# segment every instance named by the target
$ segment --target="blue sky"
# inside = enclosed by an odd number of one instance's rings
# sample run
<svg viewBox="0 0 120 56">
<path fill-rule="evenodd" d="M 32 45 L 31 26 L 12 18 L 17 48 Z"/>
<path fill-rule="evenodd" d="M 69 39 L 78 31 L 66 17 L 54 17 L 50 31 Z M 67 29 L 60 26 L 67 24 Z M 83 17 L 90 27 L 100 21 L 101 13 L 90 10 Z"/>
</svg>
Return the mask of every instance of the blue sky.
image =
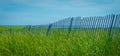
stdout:
<svg viewBox="0 0 120 56">
<path fill-rule="evenodd" d="M 120 0 L 0 0 L 0 25 L 36 25 L 47 24 L 63 19 L 68 17 L 85 16 L 101 16 L 113 13 L 118 14 L 120 13 Z"/>
</svg>

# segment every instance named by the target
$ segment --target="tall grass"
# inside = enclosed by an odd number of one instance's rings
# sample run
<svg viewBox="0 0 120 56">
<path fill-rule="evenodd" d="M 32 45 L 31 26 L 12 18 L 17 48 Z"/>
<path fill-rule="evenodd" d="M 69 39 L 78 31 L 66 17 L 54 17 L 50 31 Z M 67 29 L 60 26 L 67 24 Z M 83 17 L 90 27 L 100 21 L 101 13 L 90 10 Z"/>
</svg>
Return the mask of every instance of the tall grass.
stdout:
<svg viewBox="0 0 120 56">
<path fill-rule="evenodd" d="M 108 30 L 104 29 L 75 29 L 77 30 L 71 29 L 71 32 L 68 36 L 68 30 L 66 29 L 59 29 L 53 28 L 51 32 L 50 32 L 48 36 L 46 36 L 46 33 L 47 29 L 44 29 L 40 28 L 42 29 L 37 29 L 33 31 L 17 31 L 17 32 L 13 30 L 10 34 L 10 32 L 4 32 L 0 33 L 0 56 L 119 56 L 120 54 L 120 40 L 119 35 L 120 37 L 120 33 L 119 29 L 114 29 L 112 35 L 113 33 L 113 35 L 109 50 L 108 48 L 108 46 L 105 46 L 108 38 L 107 36 Z M 107 49 L 108 51 L 106 51 Z"/>
</svg>

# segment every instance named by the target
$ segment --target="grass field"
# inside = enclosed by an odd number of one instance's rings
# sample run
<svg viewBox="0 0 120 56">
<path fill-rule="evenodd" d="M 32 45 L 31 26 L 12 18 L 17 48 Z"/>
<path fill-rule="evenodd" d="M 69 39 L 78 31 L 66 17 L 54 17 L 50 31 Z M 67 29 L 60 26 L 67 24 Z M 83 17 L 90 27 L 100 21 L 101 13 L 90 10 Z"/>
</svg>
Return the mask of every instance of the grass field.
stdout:
<svg viewBox="0 0 120 56">
<path fill-rule="evenodd" d="M 13 30 L 9 31 L 5 31 L 10 27 L 5 27 L 1 26 L 0 29 L 0 56 L 119 56 L 120 54 L 120 30 L 118 29 L 113 29 L 112 32 L 112 40 L 109 40 L 108 33 L 109 35 L 109 30 L 107 29 L 72 29 L 71 33 L 68 34 L 68 29 L 59 29 L 55 28 L 50 31 L 48 36 L 46 36 L 47 29 L 43 28 L 37 29 L 31 31 L 25 30 L 20 30 L 22 27 L 21 28 L 19 27 L 15 28 L 17 27 L 10 28 Z M 18 30 L 15 29 L 20 29 Z"/>
</svg>

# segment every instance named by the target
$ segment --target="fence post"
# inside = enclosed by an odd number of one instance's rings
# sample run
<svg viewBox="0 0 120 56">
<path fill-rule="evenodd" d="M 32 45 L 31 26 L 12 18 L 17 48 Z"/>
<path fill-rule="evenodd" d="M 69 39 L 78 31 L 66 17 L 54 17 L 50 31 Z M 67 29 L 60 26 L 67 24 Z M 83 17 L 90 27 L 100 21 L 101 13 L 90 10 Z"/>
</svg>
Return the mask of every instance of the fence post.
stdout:
<svg viewBox="0 0 120 56">
<path fill-rule="evenodd" d="M 108 20 L 109 18 L 110 22 L 109 21 L 110 25 L 108 28 L 108 38 L 105 45 L 105 52 L 106 52 L 110 53 L 109 49 L 111 48 L 110 43 L 111 45 L 112 37 L 112 31 L 114 23 L 115 23 L 116 15 L 112 14 L 113 15 L 109 15 Z M 111 19 L 112 20 L 110 20 L 110 19 Z M 107 54 L 106 53 L 106 55 L 107 55 Z"/>
<path fill-rule="evenodd" d="M 71 31 L 73 20 L 73 16 L 70 21 L 70 25 L 68 31 L 69 34 Z"/>
<path fill-rule="evenodd" d="M 53 24 L 49 24 L 46 34 L 47 37 L 51 29 L 52 25 Z"/>
<path fill-rule="evenodd" d="M 32 26 L 30 25 L 29 25 L 26 27 L 28 31 L 31 31 L 32 30 Z"/>
<path fill-rule="evenodd" d="M 108 37 L 108 41 L 111 41 L 112 39 L 112 33 L 113 25 L 115 22 L 114 23 L 115 19 L 115 15 L 110 15 L 112 16 L 111 20 L 110 24 L 111 23 L 109 28 Z"/>
</svg>

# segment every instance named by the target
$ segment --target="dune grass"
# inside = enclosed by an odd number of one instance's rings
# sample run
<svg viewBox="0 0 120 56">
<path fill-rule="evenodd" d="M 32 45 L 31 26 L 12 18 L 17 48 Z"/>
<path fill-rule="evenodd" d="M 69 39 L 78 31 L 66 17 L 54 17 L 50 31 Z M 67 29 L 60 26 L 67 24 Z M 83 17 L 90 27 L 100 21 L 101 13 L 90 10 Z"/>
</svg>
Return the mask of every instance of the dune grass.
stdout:
<svg viewBox="0 0 120 56">
<path fill-rule="evenodd" d="M 29 30 L 23 31 L 16 31 L 12 30 L 12 32 L 4 32 L 3 30 L 1 34 L 0 32 L 0 56 L 119 56 L 120 54 L 120 33 L 119 29 L 116 29 L 112 30 L 112 39 L 108 45 L 107 41 L 108 43 L 108 30 L 106 29 L 72 29 L 72 32 L 68 34 L 68 29 L 55 29 L 57 28 L 52 29 L 48 36 L 46 36 L 46 31 L 48 30 L 40 28 L 42 29 L 37 29 L 33 31 L 27 31 Z"/>
</svg>

